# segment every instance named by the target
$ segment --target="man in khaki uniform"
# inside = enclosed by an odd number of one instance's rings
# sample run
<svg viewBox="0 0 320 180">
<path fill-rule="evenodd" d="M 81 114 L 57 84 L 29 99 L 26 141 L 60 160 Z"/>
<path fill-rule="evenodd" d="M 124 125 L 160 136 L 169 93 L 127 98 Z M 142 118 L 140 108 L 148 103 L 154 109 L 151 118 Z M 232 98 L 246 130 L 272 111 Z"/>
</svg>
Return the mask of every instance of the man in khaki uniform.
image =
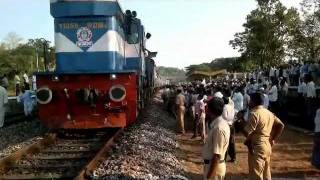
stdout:
<svg viewBox="0 0 320 180">
<path fill-rule="evenodd" d="M 263 94 L 259 93 L 255 93 L 251 95 L 250 106 L 251 112 L 248 123 L 245 128 L 247 138 L 245 143 L 248 147 L 249 151 L 248 155 L 249 173 L 249 180 L 271 180 L 270 161 L 272 151 L 272 147 L 274 143 L 279 137 L 281 135 L 284 128 L 284 124 L 271 112 L 263 106 L 264 99 L 263 98 Z"/>
<path fill-rule="evenodd" d="M 230 129 L 228 124 L 222 117 L 224 106 L 224 101 L 220 98 L 215 97 L 209 101 L 208 106 L 209 126 L 209 131 L 207 139 L 202 152 L 204 161 L 204 180 L 223 180 L 226 174 L 226 170 L 225 155 L 229 145 Z"/>
<path fill-rule="evenodd" d="M 185 107 L 185 97 L 182 92 L 182 89 L 179 88 L 177 91 L 178 96 L 177 94 L 175 105 L 176 103 L 176 115 L 179 126 L 179 129 L 180 133 L 185 134 L 184 123 Z"/>
</svg>

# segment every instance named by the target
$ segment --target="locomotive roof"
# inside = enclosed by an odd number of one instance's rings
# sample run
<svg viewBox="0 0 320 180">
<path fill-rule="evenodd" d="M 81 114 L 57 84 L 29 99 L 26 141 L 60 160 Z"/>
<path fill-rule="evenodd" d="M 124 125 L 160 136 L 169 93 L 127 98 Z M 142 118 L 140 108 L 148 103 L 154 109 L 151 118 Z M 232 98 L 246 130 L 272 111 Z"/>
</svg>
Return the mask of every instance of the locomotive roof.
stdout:
<svg viewBox="0 0 320 180">
<path fill-rule="evenodd" d="M 54 18 L 63 17 L 86 16 L 112 16 L 119 15 L 120 12 L 123 16 L 123 12 L 118 0 L 50 0 L 51 8 L 51 13 Z"/>
</svg>

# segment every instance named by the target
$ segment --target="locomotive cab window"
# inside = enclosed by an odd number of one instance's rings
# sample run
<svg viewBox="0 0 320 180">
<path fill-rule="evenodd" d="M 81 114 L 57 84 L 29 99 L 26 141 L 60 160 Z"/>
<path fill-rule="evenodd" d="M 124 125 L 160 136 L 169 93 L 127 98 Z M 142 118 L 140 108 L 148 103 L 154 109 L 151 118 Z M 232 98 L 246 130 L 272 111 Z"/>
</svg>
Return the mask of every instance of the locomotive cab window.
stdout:
<svg viewBox="0 0 320 180">
<path fill-rule="evenodd" d="M 132 21 L 132 23 L 130 24 L 128 36 L 128 43 L 131 44 L 135 44 L 139 43 L 139 25 L 136 21 Z"/>
</svg>

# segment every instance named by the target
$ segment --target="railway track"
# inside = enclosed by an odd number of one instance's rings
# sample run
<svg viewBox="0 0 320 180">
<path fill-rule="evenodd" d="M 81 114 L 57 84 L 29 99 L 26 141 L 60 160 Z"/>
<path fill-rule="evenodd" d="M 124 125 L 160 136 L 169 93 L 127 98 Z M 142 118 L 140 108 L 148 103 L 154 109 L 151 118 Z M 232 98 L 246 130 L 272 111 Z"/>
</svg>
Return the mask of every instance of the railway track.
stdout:
<svg viewBox="0 0 320 180">
<path fill-rule="evenodd" d="M 108 155 L 107 153 L 114 141 L 122 131 L 121 129 L 113 129 L 106 132 L 99 132 L 89 135 L 79 135 L 67 136 L 62 137 L 56 134 L 51 134 L 35 143 L 8 156 L 1 160 L 0 161 L 0 179 L 16 179 L 14 180 L 23 179 L 78 179 L 76 180 L 88 179 L 101 160 Z"/>
</svg>

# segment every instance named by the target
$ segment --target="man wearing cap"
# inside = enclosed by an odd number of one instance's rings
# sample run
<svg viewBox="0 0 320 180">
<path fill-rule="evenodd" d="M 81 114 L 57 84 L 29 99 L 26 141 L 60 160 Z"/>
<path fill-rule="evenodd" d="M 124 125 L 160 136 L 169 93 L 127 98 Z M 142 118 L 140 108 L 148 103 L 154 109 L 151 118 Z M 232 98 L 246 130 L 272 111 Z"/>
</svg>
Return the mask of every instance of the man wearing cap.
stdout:
<svg viewBox="0 0 320 180">
<path fill-rule="evenodd" d="M 271 180 L 270 161 L 271 157 L 272 147 L 281 134 L 284 128 L 284 124 L 270 111 L 263 107 L 263 95 L 260 93 L 255 93 L 251 95 L 250 105 L 251 113 L 249 117 L 249 120 L 245 128 L 245 134 L 247 138 L 245 142 L 248 148 L 249 179 L 250 180 Z"/>
<path fill-rule="evenodd" d="M 185 97 L 183 93 L 182 92 L 182 88 L 178 88 L 177 93 L 175 104 L 176 104 L 176 109 L 177 119 L 179 126 L 179 132 L 183 134 L 185 134 L 184 123 L 185 107 Z"/>
<path fill-rule="evenodd" d="M 204 180 L 223 180 L 225 176 L 226 172 L 226 164 L 224 158 L 229 145 L 230 129 L 228 124 L 222 117 L 223 110 L 224 106 L 224 101 L 220 98 L 214 97 L 208 102 L 208 106 L 209 126 L 209 132 L 203 150 L 202 154 L 204 161 Z"/>
</svg>

